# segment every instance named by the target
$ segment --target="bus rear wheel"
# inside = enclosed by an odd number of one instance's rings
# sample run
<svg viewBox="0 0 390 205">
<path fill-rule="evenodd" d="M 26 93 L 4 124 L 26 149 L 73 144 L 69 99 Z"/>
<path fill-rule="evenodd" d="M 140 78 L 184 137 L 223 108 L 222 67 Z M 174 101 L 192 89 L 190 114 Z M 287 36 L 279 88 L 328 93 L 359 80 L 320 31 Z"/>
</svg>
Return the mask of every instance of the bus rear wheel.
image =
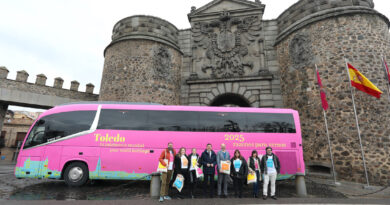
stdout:
<svg viewBox="0 0 390 205">
<path fill-rule="evenodd" d="M 84 163 L 80 162 L 73 162 L 67 166 L 64 173 L 64 177 L 65 183 L 69 186 L 77 187 L 80 186 L 84 185 L 87 181 L 89 177 L 88 169 L 86 165 Z"/>
</svg>

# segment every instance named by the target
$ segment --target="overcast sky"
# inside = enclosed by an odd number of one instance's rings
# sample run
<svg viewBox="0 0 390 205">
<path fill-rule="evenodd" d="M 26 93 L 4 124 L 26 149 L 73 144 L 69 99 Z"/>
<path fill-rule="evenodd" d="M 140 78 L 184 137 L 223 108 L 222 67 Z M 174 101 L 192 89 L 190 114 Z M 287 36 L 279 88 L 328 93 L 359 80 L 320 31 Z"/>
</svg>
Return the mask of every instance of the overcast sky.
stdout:
<svg viewBox="0 0 390 205">
<path fill-rule="evenodd" d="M 103 54 L 104 48 L 110 43 L 112 28 L 115 23 L 124 17 L 140 14 L 157 16 L 170 22 L 180 29 L 185 29 L 190 27 L 187 16 L 192 6 L 201 7 L 212 0 L 103 0 L 0 0 L 0 66 L 6 66 L 10 72 L 8 78 L 15 79 L 17 70 L 26 70 L 30 75 L 28 81 L 35 82 L 36 75 L 42 73 L 48 77 L 47 85 L 53 86 L 54 77 L 62 77 L 64 81 L 64 88 L 70 89 L 70 81 L 75 80 L 80 82 L 80 90 L 85 91 L 85 84 L 92 82 L 95 86 L 95 93 L 99 92 L 104 59 Z M 264 19 L 274 19 L 298 0 L 262 0 L 261 2 L 266 5 Z M 390 0 L 375 0 L 375 8 L 390 18 Z"/>
</svg>

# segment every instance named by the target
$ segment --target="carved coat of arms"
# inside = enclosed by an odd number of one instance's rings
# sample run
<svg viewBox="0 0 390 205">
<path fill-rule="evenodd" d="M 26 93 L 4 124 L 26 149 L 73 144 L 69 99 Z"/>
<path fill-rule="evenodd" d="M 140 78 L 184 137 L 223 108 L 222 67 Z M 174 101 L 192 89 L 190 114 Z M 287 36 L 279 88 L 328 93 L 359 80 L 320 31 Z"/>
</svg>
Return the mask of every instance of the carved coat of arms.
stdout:
<svg viewBox="0 0 390 205">
<path fill-rule="evenodd" d="M 253 16 L 242 18 L 232 18 L 229 13 L 225 11 L 220 16 L 219 20 L 208 23 L 195 23 L 192 29 L 194 44 L 197 47 L 203 47 L 206 51 L 206 55 L 209 60 L 209 63 L 204 64 L 201 68 L 205 74 L 210 68 L 212 78 L 227 78 L 241 76 L 245 75 L 245 67 L 252 69 L 253 67 L 253 62 L 246 62 L 242 59 L 248 54 L 248 44 L 256 40 L 256 38 L 260 35 L 261 27 L 261 22 L 257 16 Z M 233 25 L 236 29 L 233 33 L 232 29 Z M 243 42 L 249 43 L 244 45 Z"/>
<path fill-rule="evenodd" d="M 154 76 L 155 79 L 161 79 L 170 80 L 171 75 L 170 74 L 172 66 L 171 55 L 167 48 L 163 47 L 159 47 L 155 49 L 153 58 Z"/>
</svg>

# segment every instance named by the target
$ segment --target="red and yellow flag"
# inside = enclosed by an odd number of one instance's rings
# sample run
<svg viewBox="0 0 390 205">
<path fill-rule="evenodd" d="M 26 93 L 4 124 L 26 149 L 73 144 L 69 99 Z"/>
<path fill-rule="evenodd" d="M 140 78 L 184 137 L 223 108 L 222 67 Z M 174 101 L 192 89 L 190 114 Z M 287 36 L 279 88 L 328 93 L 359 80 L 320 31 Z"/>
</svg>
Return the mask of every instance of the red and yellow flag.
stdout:
<svg viewBox="0 0 390 205">
<path fill-rule="evenodd" d="M 355 68 L 350 64 L 348 62 L 348 69 L 351 82 L 351 85 L 359 90 L 375 97 L 380 98 L 382 93 L 378 88 L 363 75 Z"/>
</svg>

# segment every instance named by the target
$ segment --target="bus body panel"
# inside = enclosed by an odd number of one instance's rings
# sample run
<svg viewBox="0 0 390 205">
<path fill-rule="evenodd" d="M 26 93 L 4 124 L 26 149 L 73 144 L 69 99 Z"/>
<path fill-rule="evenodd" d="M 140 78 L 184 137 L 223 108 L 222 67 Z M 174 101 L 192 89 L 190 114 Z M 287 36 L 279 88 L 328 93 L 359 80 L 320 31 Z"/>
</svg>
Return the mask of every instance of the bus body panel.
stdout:
<svg viewBox="0 0 390 205">
<path fill-rule="evenodd" d="M 275 133 L 213 132 L 145 131 L 113 130 L 107 130 L 99 129 L 87 134 L 52 143 L 47 145 L 23 149 L 19 156 L 15 171 L 16 177 L 60 178 L 65 164 L 71 161 L 82 161 L 86 163 L 89 169 L 89 178 L 94 179 L 151 179 L 146 176 L 156 171 L 159 157 L 166 147 L 168 142 L 173 142 L 176 151 L 181 147 L 187 148 L 187 154 L 191 153 L 191 148 L 196 148 L 199 155 L 203 152 L 207 143 L 212 143 L 214 151 L 220 150 L 220 143 L 225 143 L 227 149 L 232 157 L 235 149 L 239 149 L 246 160 L 254 149 L 261 155 L 265 154 L 265 148 L 269 146 L 273 148 L 274 153 L 280 158 L 281 166 L 281 175 L 277 178 L 284 179 L 297 174 L 305 175 L 305 167 L 303 159 L 302 140 L 298 112 L 294 110 L 284 109 L 240 108 L 208 107 L 143 105 L 128 105 L 104 104 L 101 109 L 128 109 L 200 111 L 225 112 L 251 112 L 274 113 L 288 113 L 293 114 L 295 123 L 296 133 Z M 97 110 L 99 105 L 69 105 L 54 108 L 42 114 L 39 119 L 45 116 L 57 113 L 84 110 Z M 31 172 L 27 177 L 26 171 Z"/>
<path fill-rule="evenodd" d="M 60 165 L 60 162 L 62 154 L 62 146 L 48 145 L 50 146 L 46 146 L 45 151 L 44 157 L 40 160 L 43 160 L 47 162 L 43 165 L 40 177 L 43 178 L 60 179 L 61 177 L 61 169 L 59 169 Z"/>
<path fill-rule="evenodd" d="M 39 178 L 40 171 L 43 166 L 44 161 L 42 161 L 42 157 L 44 153 L 45 149 L 45 147 L 40 147 L 38 148 L 34 148 L 26 150 L 24 150 L 19 154 L 15 170 L 15 176 L 18 178 Z"/>
</svg>

